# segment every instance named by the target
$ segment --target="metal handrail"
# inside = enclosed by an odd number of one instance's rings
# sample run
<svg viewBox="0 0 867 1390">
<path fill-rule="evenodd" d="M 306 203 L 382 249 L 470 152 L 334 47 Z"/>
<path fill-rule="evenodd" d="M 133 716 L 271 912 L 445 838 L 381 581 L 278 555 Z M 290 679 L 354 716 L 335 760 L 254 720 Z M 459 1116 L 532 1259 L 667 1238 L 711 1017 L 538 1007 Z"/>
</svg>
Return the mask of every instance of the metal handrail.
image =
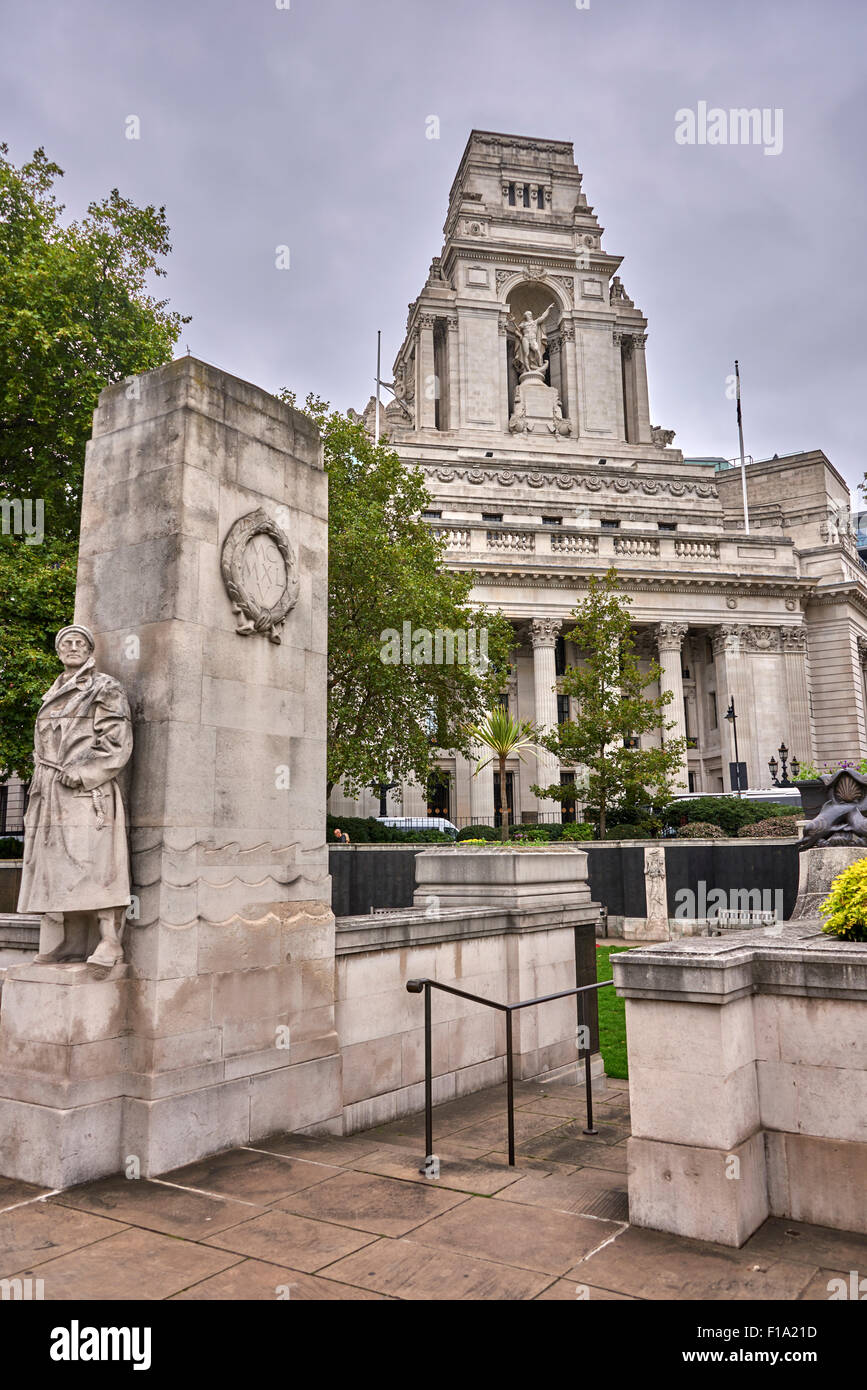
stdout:
<svg viewBox="0 0 867 1390">
<path fill-rule="evenodd" d="M 579 1032 L 579 1063 L 583 1053 L 585 1068 L 585 1089 L 586 1123 L 583 1133 L 590 1135 L 598 1133 L 593 1124 L 591 1085 L 591 1055 L 589 1046 L 582 1049 L 580 1045 L 580 1029 L 585 1027 L 583 994 L 591 990 L 596 990 L 614 984 L 613 980 L 602 981 L 515 1003 L 505 1003 L 488 999 L 427 978 L 408 980 L 406 990 L 412 993 L 424 993 L 425 1021 L 425 1132 L 426 1154 L 425 1172 L 429 1160 L 433 1158 L 432 1048 L 431 990 L 436 989 L 506 1013 L 507 1106 L 509 1166 L 515 1166 L 514 1117 L 514 1074 L 512 1044 L 512 1014 L 521 1009 L 569 997 L 576 996 Z"/>
</svg>

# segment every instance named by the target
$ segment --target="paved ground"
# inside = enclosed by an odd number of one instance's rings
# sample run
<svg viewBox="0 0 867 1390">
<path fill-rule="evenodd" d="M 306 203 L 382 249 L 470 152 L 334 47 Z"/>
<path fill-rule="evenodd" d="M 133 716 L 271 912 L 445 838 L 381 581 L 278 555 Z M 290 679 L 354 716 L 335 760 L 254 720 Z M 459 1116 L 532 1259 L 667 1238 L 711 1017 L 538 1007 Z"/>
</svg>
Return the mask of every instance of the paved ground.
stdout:
<svg viewBox="0 0 867 1390">
<path fill-rule="evenodd" d="M 628 1227 L 625 1142 L 629 1131 L 627 1083 L 611 1081 L 597 1104 L 598 1138 L 583 1137 L 583 1089 L 567 1084 L 518 1083 L 517 1168 L 507 1168 L 504 1086 L 437 1107 L 434 1135 L 442 1176 L 433 1182 L 418 1172 L 424 1149 L 422 1117 L 413 1117 L 344 1140 L 278 1136 L 255 1147 L 234 1150 L 151 1180 L 106 1179 L 57 1194 L 0 1177 L 0 1278 L 29 1275 L 43 1281 L 45 1300 L 134 1299 L 160 1300 L 387 1299 L 419 1300 L 708 1299 L 826 1300 L 828 1280 L 867 1267 L 867 1238 L 771 1219 L 740 1251 Z"/>
</svg>

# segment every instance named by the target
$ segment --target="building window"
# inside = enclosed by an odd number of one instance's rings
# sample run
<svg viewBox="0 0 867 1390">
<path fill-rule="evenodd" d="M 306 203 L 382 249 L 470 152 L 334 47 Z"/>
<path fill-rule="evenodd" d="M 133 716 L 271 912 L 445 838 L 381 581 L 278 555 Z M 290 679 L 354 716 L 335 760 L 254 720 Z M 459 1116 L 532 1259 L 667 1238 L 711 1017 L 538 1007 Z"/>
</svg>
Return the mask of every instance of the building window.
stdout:
<svg viewBox="0 0 867 1390">
<path fill-rule="evenodd" d="M 717 698 L 716 693 L 710 692 L 708 696 L 709 706 L 709 721 L 711 729 L 718 729 L 718 715 Z"/>
<path fill-rule="evenodd" d="M 428 509 L 421 512 L 422 519 L 430 520 L 442 518 L 442 510 L 432 509 Z"/>
<path fill-rule="evenodd" d="M 508 693 L 499 693 L 496 697 L 495 705 L 504 710 L 508 715 L 509 711 L 509 697 Z"/>
<path fill-rule="evenodd" d="M 602 529 L 615 530 L 620 528 L 620 521 L 616 519 L 607 519 L 603 518 L 601 521 L 601 525 Z"/>
<path fill-rule="evenodd" d="M 523 206 L 528 209 L 531 206 L 530 193 L 530 185 L 525 183 L 523 186 Z"/>
<path fill-rule="evenodd" d="M 560 676 L 564 675 L 566 670 L 566 656 L 565 641 L 562 634 L 558 634 L 555 641 L 555 675 Z"/>
<path fill-rule="evenodd" d="M 545 193 L 544 186 L 540 185 L 536 189 L 537 201 L 537 207 L 540 209 L 544 209 L 545 204 L 544 193 Z"/>
<path fill-rule="evenodd" d="M 695 780 L 695 772 L 688 772 L 688 788 L 690 793 L 694 793 L 696 791 Z"/>
<path fill-rule="evenodd" d="M 427 783 L 427 812 L 428 816 L 444 817 L 450 820 L 450 778 L 448 772 L 439 769 L 430 774 Z"/>
<path fill-rule="evenodd" d="M 562 516 L 542 516 L 542 523 L 545 525 L 554 526 L 558 526 L 562 525 Z"/>
<path fill-rule="evenodd" d="M 557 694 L 557 710 L 558 726 L 569 722 L 570 718 L 569 696 Z"/>
<path fill-rule="evenodd" d="M 662 532 L 677 532 L 677 523 L 667 522 L 658 522 L 658 529 Z"/>
<path fill-rule="evenodd" d="M 510 182 L 508 186 L 508 201 L 509 205 L 514 207 L 516 204 L 516 190 L 514 182 Z"/>
<path fill-rule="evenodd" d="M 499 523 L 503 521 L 503 514 L 500 512 L 482 512 L 482 520 L 486 522 L 494 522 Z"/>
</svg>

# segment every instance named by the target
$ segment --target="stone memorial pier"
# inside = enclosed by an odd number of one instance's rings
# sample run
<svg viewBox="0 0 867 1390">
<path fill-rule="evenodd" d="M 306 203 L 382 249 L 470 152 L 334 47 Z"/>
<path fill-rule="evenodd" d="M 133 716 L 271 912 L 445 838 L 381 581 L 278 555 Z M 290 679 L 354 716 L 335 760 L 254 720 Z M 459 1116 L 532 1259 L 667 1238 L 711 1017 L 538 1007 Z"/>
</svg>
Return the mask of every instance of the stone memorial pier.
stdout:
<svg viewBox="0 0 867 1390">
<path fill-rule="evenodd" d="M 123 958 L 57 959 L 58 924 L 44 918 L 40 954 L 54 957 L 8 970 L 0 1017 L 0 1174 L 58 1187 L 112 1173 L 150 1175 L 278 1130 L 342 1132 L 341 1063 L 334 1021 L 334 933 L 324 820 L 327 596 L 327 491 L 317 430 L 304 417 L 263 391 L 188 357 L 101 393 L 86 461 L 75 621 L 94 634 L 96 667 L 120 684 L 129 700 L 133 738 L 126 812 L 131 853 L 131 900 L 121 938 Z"/>
</svg>

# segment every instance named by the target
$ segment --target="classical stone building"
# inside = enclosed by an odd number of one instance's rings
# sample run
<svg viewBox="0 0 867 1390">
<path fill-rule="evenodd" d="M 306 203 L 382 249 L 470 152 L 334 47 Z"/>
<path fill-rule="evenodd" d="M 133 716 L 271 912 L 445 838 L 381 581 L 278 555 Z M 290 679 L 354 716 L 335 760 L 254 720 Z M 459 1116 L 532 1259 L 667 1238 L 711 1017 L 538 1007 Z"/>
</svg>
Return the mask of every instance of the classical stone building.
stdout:
<svg viewBox="0 0 867 1390">
<path fill-rule="evenodd" d="M 800 761 L 867 754 L 867 580 L 851 527 L 849 489 L 820 450 L 748 465 L 750 532 L 745 531 L 740 471 L 721 460 L 687 460 L 673 444 L 674 431 L 653 425 L 646 376 L 647 321 L 618 276 L 622 258 L 603 248 L 603 231 L 583 189 L 571 143 L 473 131 L 450 192 L 444 244 L 410 313 L 394 366 L 394 399 L 382 408 L 382 426 L 406 464 L 421 468 L 433 500 L 426 519 L 446 540 L 448 565 L 476 572 L 474 603 L 503 611 L 515 625 L 515 656 L 507 699 L 512 713 L 546 727 L 570 713 L 556 682 L 565 662 L 581 659 L 562 638 L 589 577 L 616 565 L 629 591 L 640 651 L 661 664 L 663 687 L 674 691 L 669 717 L 689 742 L 680 784 L 694 791 L 729 791 L 734 751 L 726 710 L 734 697 L 740 757 L 751 788 L 769 786 L 768 760 L 783 740 Z M 491 820 L 503 797 L 490 769 L 474 778 L 470 761 L 443 756 L 439 781 L 388 798 L 392 815 L 444 811 L 457 821 Z M 510 766 L 507 792 L 518 819 L 551 818 L 554 803 L 537 801 L 528 788 L 570 775 L 543 752 Z M 372 792 L 357 803 L 333 794 L 332 810 L 377 815 L 380 803 Z M 373 427 L 373 402 L 364 417 Z"/>
</svg>

